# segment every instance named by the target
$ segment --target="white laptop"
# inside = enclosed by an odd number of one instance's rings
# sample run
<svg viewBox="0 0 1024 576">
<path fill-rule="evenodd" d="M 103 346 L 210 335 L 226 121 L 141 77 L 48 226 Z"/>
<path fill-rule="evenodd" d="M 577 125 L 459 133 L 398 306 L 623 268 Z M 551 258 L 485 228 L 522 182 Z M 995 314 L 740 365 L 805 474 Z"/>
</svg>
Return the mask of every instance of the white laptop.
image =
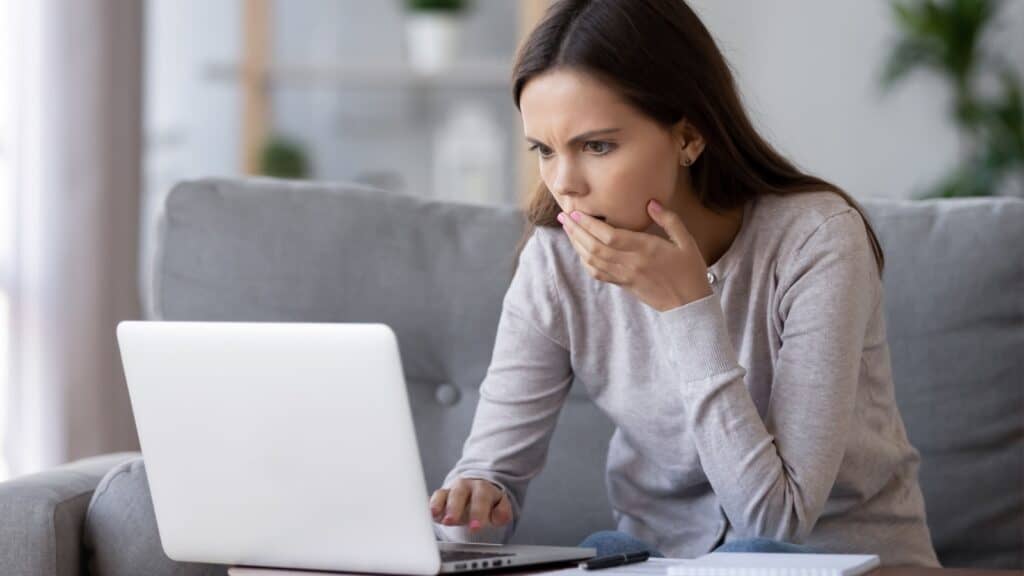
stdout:
<svg viewBox="0 0 1024 576">
<path fill-rule="evenodd" d="M 508 567 L 592 558 L 594 548 L 438 543 L 435 538 L 424 477 L 395 334 L 384 324 L 304 324 L 129 321 L 118 324 L 117 335 L 163 548 L 170 559 L 233 565 L 232 574 L 271 573 L 258 567 L 352 572 L 426 574 L 503 569 Z"/>
</svg>

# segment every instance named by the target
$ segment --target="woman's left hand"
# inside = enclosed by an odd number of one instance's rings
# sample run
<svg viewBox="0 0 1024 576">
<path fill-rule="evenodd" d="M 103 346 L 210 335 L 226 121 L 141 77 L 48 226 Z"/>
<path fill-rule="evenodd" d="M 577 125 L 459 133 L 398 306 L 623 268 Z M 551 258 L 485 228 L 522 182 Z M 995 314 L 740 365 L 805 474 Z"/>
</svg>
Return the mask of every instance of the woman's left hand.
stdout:
<svg viewBox="0 0 1024 576">
<path fill-rule="evenodd" d="M 596 279 L 625 287 L 648 305 L 661 312 L 678 307 L 711 295 L 713 291 L 707 279 L 707 266 L 694 239 L 677 214 L 663 208 L 652 199 L 646 208 L 654 222 L 665 230 L 671 241 L 651 234 L 616 228 L 602 221 L 579 212 L 568 215 L 561 213 L 558 217 L 588 272 Z"/>
</svg>

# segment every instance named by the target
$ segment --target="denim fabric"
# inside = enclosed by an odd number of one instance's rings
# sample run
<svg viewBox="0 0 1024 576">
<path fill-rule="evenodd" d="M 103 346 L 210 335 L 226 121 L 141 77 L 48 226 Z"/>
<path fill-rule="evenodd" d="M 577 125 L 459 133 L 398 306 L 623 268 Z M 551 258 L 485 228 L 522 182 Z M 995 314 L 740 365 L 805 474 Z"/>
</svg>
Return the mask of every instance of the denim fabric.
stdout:
<svg viewBox="0 0 1024 576">
<path fill-rule="evenodd" d="M 652 557 L 665 557 L 662 553 L 649 544 L 623 532 L 610 530 L 596 532 L 585 538 L 578 546 L 596 548 L 596 556 L 644 551 L 649 551 Z"/>
<path fill-rule="evenodd" d="M 747 552 L 770 553 L 816 553 L 817 551 L 810 546 L 793 544 L 764 538 L 753 538 L 732 541 L 724 544 L 713 551 L 718 552 Z"/>
</svg>

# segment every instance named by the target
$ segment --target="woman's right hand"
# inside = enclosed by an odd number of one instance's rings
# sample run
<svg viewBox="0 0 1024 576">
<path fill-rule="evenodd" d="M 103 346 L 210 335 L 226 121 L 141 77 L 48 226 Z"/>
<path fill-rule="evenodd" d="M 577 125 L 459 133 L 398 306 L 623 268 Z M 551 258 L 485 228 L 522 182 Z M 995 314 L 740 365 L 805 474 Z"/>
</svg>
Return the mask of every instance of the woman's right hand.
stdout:
<svg viewBox="0 0 1024 576">
<path fill-rule="evenodd" d="M 472 478 L 457 478 L 449 489 L 437 489 L 430 498 L 430 510 L 435 522 L 450 526 L 468 524 L 471 532 L 490 526 L 503 526 L 511 522 L 513 516 L 511 503 L 500 487 L 490 481 Z"/>
</svg>

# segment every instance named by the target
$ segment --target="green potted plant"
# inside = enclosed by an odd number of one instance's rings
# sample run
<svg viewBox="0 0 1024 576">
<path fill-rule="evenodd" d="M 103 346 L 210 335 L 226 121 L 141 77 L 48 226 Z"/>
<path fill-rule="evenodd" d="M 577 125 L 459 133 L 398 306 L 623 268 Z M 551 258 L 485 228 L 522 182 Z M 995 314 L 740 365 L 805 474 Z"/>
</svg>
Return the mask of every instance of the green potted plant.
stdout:
<svg viewBox="0 0 1024 576">
<path fill-rule="evenodd" d="M 263 175 L 280 178 L 295 179 L 304 179 L 309 177 L 309 162 L 304 148 L 295 141 L 279 136 L 271 136 L 260 150 L 259 172 Z"/>
<path fill-rule="evenodd" d="M 1014 177 L 1024 192 L 1024 107 L 1020 80 L 1009 62 L 985 52 L 981 41 L 1002 8 L 1003 0 L 897 0 L 891 5 L 900 35 L 890 52 L 882 78 L 883 89 L 888 89 L 917 69 L 927 70 L 942 77 L 953 93 L 951 115 L 965 143 L 962 162 L 922 197 L 982 196 L 995 194 L 1011 185 Z M 998 78 L 998 88 L 993 95 L 979 90 L 979 78 Z"/>
<path fill-rule="evenodd" d="M 469 7 L 469 0 L 405 0 L 406 16 L 405 24 L 407 52 L 410 66 L 417 71 L 426 73 L 435 72 L 451 64 L 456 58 L 459 48 L 462 17 Z"/>
</svg>

